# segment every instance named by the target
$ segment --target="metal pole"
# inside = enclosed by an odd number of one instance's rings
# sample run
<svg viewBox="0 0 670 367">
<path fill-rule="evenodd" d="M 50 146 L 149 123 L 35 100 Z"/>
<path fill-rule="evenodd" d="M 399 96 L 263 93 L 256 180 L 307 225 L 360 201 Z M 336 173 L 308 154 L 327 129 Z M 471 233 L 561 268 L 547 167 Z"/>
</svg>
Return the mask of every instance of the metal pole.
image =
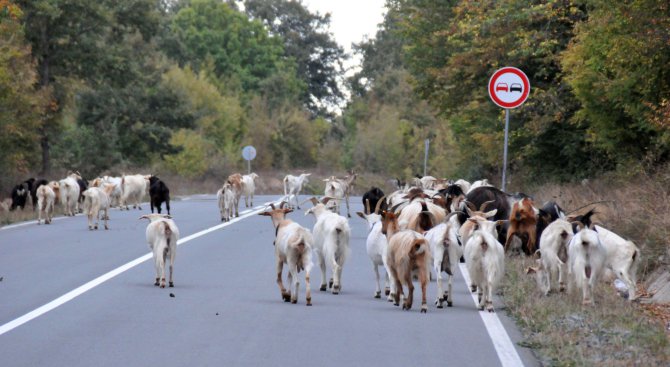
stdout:
<svg viewBox="0 0 670 367">
<path fill-rule="evenodd" d="M 504 142 L 504 153 L 503 160 L 502 183 L 502 191 L 506 191 L 506 172 L 507 166 L 508 144 L 508 140 L 509 118 L 509 109 L 505 109 L 505 119 Z"/>
<path fill-rule="evenodd" d="M 246 161 L 248 162 L 248 174 L 250 174 L 251 173 L 250 168 L 250 160 Z"/>
<path fill-rule="evenodd" d="M 423 176 L 426 176 L 427 174 L 427 164 L 429 148 L 429 144 L 430 140 L 429 139 L 425 139 L 425 150 L 424 161 L 424 165 Z"/>
</svg>

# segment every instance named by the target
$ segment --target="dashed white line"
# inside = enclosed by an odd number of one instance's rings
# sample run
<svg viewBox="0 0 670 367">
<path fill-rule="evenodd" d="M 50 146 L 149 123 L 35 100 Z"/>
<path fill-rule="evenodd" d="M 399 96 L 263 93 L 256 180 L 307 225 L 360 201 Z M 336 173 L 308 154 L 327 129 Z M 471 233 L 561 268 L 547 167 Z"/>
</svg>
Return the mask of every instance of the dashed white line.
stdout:
<svg viewBox="0 0 670 367">
<path fill-rule="evenodd" d="M 148 253 L 92 280 L 73 290 L 34 310 L 1 326 L 0 327 L 0 336 L 46 313 L 62 305 L 120 274 L 152 258 L 152 253 Z M 229 221 L 193 234 L 178 240 L 177 245 L 181 245 L 187 242 L 200 237 L 217 230 L 233 224 L 239 221 L 255 214 L 263 210 L 268 204 L 266 204 L 241 212 L 246 213 Z"/>
<path fill-rule="evenodd" d="M 524 365 L 510 338 L 502 324 L 496 313 L 491 313 L 484 311 L 479 313 L 496 350 L 502 366 L 509 367 L 524 366 Z M 465 264 L 459 263 L 460 271 L 465 281 L 468 288 L 470 287 L 470 278 Z M 477 293 L 475 292 L 471 294 L 475 305 L 478 305 Z"/>
</svg>

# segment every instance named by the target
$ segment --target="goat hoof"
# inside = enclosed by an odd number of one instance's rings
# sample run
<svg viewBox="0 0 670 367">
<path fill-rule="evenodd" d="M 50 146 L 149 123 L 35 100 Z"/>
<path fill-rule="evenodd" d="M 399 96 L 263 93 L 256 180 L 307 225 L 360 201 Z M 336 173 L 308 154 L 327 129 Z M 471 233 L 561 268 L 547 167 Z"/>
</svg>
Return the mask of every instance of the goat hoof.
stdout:
<svg viewBox="0 0 670 367">
<path fill-rule="evenodd" d="M 169 282 L 169 287 L 172 287 L 170 288 L 174 287 L 174 283 L 173 282 Z"/>
<path fill-rule="evenodd" d="M 477 286 L 475 285 L 471 285 L 470 288 L 473 293 L 477 291 Z"/>
<path fill-rule="evenodd" d="M 296 299 L 292 299 L 294 300 L 291 300 L 292 305 L 293 304 L 297 304 L 297 300 Z"/>
<path fill-rule="evenodd" d="M 385 290 L 385 294 L 387 297 L 390 293 L 390 290 L 391 289 L 387 288 Z"/>
<path fill-rule="evenodd" d="M 321 291 L 326 291 L 327 289 L 326 285 L 324 284 L 325 285 L 321 285 L 320 290 Z"/>
<path fill-rule="evenodd" d="M 161 288 L 165 288 L 165 284 L 161 284 L 160 287 Z"/>
<path fill-rule="evenodd" d="M 312 298 L 307 298 L 306 301 L 306 306 L 312 306 L 311 299 Z"/>
<path fill-rule="evenodd" d="M 282 294 L 282 299 L 283 297 L 284 302 L 289 302 L 290 300 L 290 294 Z"/>
<path fill-rule="evenodd" d="M 109 230 L 109 227 L 107 226 L 105 226 L 105 230 Z"/>
<path fill-rule="evenodd" d="M 375 292 L 374 298 L 378 299 L 381 298 L 381 292 Z"/>
<path fill-rule="evenodd" d="M 331 279 L 328 284 L 328 288 L 332 288 L 333 286 L 333 280 Z"/>
<path fill-rule="evenodd" d="M 422 304 L 421 308 L 420 313 L 427 313 L 427 310 L 428 308 L 426 304 Z"/>
<path fill-rule="evenodd" d="M 453 306 L 453 302 L 451 301 L 447 301 L 447 305 L 448 307 L 452 307 Z"/>
</svg>

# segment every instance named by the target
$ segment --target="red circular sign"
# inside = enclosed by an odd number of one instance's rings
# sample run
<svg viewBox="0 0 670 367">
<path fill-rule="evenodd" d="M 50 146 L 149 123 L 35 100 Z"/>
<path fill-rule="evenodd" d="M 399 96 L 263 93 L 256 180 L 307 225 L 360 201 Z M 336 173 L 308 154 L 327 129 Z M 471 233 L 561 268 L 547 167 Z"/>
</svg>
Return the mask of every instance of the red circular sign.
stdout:
<svg viewBox="0 0 670 367">
<path fill-rule="evenodd" d="M 503 108 L 510 109 L 515 108 L 524 103 L 528 96 L 530 91 L 530 83 L 528 78 L 520 69 L 513 67 L 505 67 L 496 71 L 491 78 L 488 85 L 489 94 L 494 103 Z"/>
</svg>

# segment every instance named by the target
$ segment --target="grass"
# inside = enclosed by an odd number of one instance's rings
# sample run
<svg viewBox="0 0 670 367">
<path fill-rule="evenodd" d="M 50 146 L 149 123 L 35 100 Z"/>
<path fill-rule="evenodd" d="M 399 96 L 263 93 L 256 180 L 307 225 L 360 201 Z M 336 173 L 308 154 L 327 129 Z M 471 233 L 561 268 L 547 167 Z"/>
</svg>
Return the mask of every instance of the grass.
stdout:
<svg viewBox="0 0 670 367">
<path fill-rule="evenodd" d="M 522 346 L 532 348 L 542 364 L 550 366 L 647 366 L 668 365 L 670 361 L 670 342 L 663 325 L 651 318 L 647 317 L 641 305 L 625 301 L 609 284 L 601 283 L 596 289 L 594 297 L 595 306 L 582 306 L 580 294 L 553 293 L 546 297 L 540 294 L 535 282 L 524 271 L 534 260 L 514 257 L 507 260 L 506 267 L 506 275 L 501 288 L 502 296 L 508 312 L 515 320 L 525 336 Z"/>
</svg>

